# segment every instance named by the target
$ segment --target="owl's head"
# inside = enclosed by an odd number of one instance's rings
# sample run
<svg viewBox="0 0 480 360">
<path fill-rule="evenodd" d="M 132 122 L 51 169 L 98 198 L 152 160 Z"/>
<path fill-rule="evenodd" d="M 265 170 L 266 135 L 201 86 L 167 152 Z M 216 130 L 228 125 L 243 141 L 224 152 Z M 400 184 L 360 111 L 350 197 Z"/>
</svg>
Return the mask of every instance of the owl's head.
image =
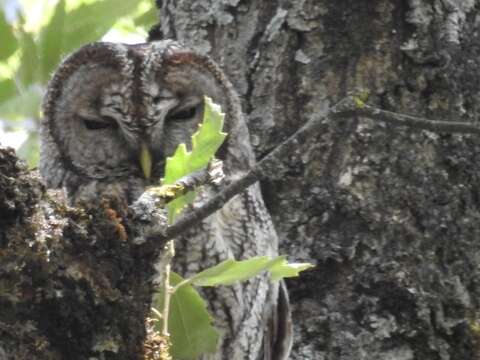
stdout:
<svg viewBox="0 0 480 360">
<path fill-rule="evenodd" d="M 253 158 L 246 126 L 243 120 L 239 100 L 231 84 L 217 65 L 210 59 L 172 41 L 161 41 L 143 44 L 131 45 L 107 43 L 96 43 L 85 46 L 65 59 L 57 70 L 49 84 L 43 107 L 44 117 L 41 124 L 41 148 L 40 171 L 49 187 L 65 187 L 72 203 L 78 198 L 99 197 L 103 191 L 123 191 L 129 202 L 134 200 L 148 184 L 157 183 L 162 176 L 166 157 L 172 155 L 179 143 L 190 143 L 190 137 L 196 130 L 203 115 L 203 99 L 206 94 L 219 104 L 226 114 L 224 130 L 230 134 L 218 155 L 224 161 L 226 176 L 250 167 Z M 146 173 L 140 164 L 140 152 L 147 148 L 153 160 L 150 178 L 146 179 Z"/>
</svg>

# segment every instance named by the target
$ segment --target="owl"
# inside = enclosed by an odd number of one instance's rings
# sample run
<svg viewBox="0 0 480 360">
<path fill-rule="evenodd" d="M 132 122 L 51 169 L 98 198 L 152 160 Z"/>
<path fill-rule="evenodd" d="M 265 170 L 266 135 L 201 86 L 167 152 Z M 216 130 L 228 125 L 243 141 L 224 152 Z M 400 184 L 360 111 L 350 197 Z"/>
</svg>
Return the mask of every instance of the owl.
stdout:
<svg viewBox="0 0 480 360">
<path fill-rule="evenodd" d="M 203 115 L 203 101 L 205 94 L 221 105 L 226 115 L 224 129 L 229 135 L 217 155 L 224 163 L 225 185 L 242 175 L 255 162 L 238 95 L 218 65 L 209 58 L 172 41 L 167 40 L 133 45 L 107 43 L 96 43 L 84 46 L 64 60 L 49 83 L 43 106 L 44 117 L 41 123 L 41 141 L 40 172 L 49 188 L 63 188 L 71 205 L 93 204 L 103 197 L 115 197 L 128 204 L 134 203 L 149 185 L 158 184 L 163 175 L 166 156 L 171 156 L 179 143 L 190 144 L 191 135 L 196 131 Z M 256 360 L 287 360 L 291 345 L 291 323 L 287 293 L 282 282 L 272 282 L 266 274 L 232 286 L 205 289 L 204 294 L 221 335 L 217 352 L 201 359 Z M 257 184 L 234 197 L 221 209 L 175 240 L 177 254 L 174 261 L 174 269 L 185 277 L 230 258 L 241 259 L 264 255 L 275 256 L 278 252 L 278 239 Z M 199 205 L 214 194 L 215 189 L 205 188 L 197 198 L 194 206 Z M 148 151 L 152 160 L 151 168 L 145 169 L 140 160 L 141 151 Z"/>
</svg>

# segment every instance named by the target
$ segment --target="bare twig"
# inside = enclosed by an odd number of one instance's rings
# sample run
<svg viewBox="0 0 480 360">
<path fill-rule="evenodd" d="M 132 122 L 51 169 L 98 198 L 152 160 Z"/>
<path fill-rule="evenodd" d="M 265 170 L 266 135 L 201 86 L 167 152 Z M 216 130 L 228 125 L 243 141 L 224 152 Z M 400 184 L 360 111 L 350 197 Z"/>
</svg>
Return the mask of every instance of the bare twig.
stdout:
<svg viewBox="0 0 480 360">
<path fill-rule="evenodd" d="M 174 240 L 167 241 L 166 249 L 168 254 L 168 258 L 165 264 L 163 276 L 164 278 L 163 290 L 164 292 L 164 299 L 162 315 L 163 326 L 162 329 L 162 335 L 167 337 L 169 336 L 168 327 L 169 316 L 170 300 L 173 293 L 170 283 L 171 262 L 175 255 Z"/>
<path fill-rule="evenodd" d="M 361 107 L 358 107 L 349 112 L 341 113 L 339 116 L 345 117 L 352 113 L 375 120 L 383 121 L 383 122 L 397 126 L 405 126 L 418 129 L 427 130 L 435 132 L 470 134 L 475 134 L 480 135 L 480 126 L 471 123 L 463 122 L 450 121 L 434 120 L 402 114 L 392 112 L 384 110 L 365 104 Z"/>
</svg>

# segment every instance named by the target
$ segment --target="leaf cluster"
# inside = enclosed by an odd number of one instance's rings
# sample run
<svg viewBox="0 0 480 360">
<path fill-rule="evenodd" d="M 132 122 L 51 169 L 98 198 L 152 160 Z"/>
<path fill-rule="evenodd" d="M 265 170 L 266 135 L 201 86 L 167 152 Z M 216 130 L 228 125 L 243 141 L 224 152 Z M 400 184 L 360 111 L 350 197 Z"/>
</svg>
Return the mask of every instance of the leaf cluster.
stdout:
<svg viewBox="0 0 480 360">
<path fill-rule="evenodd" d="M 203 120 L 198 129 L 191 137 L 191 151 L 188 151 L 186 144 L 179 144 L 175 152 L 172 156 L 167 158 L 165 168 L 165 176 L 161 185 L 170 185 L 185 176 L 206 167 L 226 138 L 227 134 L 222 132 L 225 114 L 222 113 L 219 105 L 213 103 L 210 98 L 205 97 L 204 106 Z M 195 196 L 194 192 L 190 192 L 185 195 L 178 198 L 172 201 L 168 204 L 169 221 L 170 225 L 181 212 L 185 206 L 193 202 Z"/>
</svg>

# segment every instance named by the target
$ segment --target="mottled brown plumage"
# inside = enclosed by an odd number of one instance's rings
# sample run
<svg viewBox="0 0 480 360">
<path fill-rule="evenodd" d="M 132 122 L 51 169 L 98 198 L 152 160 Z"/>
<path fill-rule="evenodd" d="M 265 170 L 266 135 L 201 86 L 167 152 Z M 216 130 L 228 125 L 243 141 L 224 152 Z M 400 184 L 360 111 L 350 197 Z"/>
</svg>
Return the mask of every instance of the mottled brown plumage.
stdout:
<svg viewBox="0 0 480 360">
<path fill-rule="evenodd" d="M 64 189 L 71 204 L 95 204 L 103 197 L 115 197 L 130 203 L 136 200 L 150 183 L 156 184 L 162 176 L 166 156 L 171 155 L 178 144 L 184 142 L 188 143 L 203 115 L 203 96 L 207 95 L 222 106 L 226 114 L 225 129 L 230 135 L 218 155 L 223 160 L 227 183 L 240 175 L 253 164 L 254 158 L 238 98 L 231 84 L 217 65 L 207 57 L 198 54 L 170 40 L 134 45 L 103 43 L 87 45 L 65 59 L 50 82 L 44 103 L 44 118 L 42 122 L 40 171 L 49 187 Z M 271 359 L 280 360 L 288 357 L 291 339 L 291 328 L 287 294 L 282 283 L 273 283 L 266 274 L 241 284 L 205 290 L 205 295 L 215 316 L 215 322 L 222 332 L 218 353 L 203 359 Z M 257 184 L 231 200 L 220 210 L 176 240 L 177 255 L 174 266 L 185 276 L 229 258 L 242 259 L 262 255 L 278 255 L 278 240 Z M 142 148 L 148 148 L 153 160 L 151 178 L 146 179 L 140 165 L 139 158 Z M 216 191 L 207 187 L 196 201 L 197 206 Z"/>
</svg>

